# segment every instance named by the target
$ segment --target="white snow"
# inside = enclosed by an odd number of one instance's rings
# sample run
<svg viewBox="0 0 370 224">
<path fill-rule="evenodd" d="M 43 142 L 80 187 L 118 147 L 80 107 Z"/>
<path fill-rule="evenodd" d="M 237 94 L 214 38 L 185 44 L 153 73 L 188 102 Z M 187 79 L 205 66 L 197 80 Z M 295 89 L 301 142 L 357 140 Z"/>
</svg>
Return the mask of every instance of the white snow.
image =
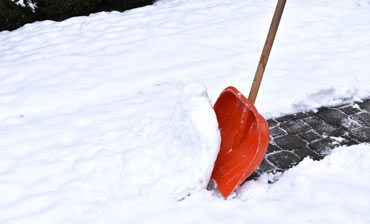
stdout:
<svg viewBox="0 0 370 224">
<path fill-rule="evenodd" d="M 18 0 L 11 0 L 18 5 L 25 7 L 26 5 L 27 3 L 27 7 L 29 7 L 34 11 L 35 11 L 36 5 L 36 4 L 30 1 Z M 26 4 L 25 3 L 26 1 Z"/>
<path fill-rule="evenodd" d="M 161 0 L 152 5 L 124 12 L 103 12 L 84 17 L 72 18 L 62 22 L 45 21 L 26 25 L 18 30 L 0 32 L 0 223 L 256 223 L 370 223 L 370 178 L 369 174 L 370 146 L 365 144 L 337 149 L 322 161 L 315 162 L 308 159 L 280 176 L 263 176 L 257 181 L 248 182 L 227 201 L 217 193 L 205 189 L 217 154 L 220 138 L 212 105 L 225 87 L 233 85 L 247 96 L 276 3 L 271 0 L 252 1 L 202 0 Z M 265 118 L 368 98 L 370 93 L 370 0 L 343 0 L 335 1 L 315 0 L 311 1 L 288 1 L 271 54 L 256 104 L 259 111 Z M 267 184 L 268 179 L 278 179 L 274 184 Z"/>
<path fill-rule="evenodd" d="M 24 0 L 11 0 L 18 5 L 20 5 L 24 7 L 25 5 Z"/>
</svg>

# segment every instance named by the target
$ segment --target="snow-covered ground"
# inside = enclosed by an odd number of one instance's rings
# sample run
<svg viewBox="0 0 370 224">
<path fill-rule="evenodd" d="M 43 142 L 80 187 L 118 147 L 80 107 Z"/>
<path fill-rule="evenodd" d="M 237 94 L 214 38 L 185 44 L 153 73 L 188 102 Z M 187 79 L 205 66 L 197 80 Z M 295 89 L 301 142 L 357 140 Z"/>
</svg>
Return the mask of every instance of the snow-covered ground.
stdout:
<svg viewBox="0 0 370 224">
<path fill-rule="evenodd" d="M 218 149 L 219 135 L 212 105 L 225 87 L 234 85 L 247 96 L 276 3 L 271 0 L 252 1 L 202 0 L 161 0 L 153 5 L 124 12 L 97 13 L 86 17 L 72 18 L 62 22 L 47 21 L 30 24 L 12 32 L 0 31 L 0 223 L 273 223 L 370 223 L 370 144 L 335 149 L 325 160 L 315 162 L 307 159 L 281 176 L 263 176 L 257 181 L 250 181 L 225 201 L 218 192 L 205 190 Z M 315 0 L 311 1 L 288 1 L 284 13 L 256 103 L 259 112 L 267 118 L 323 106 L 364 99 L 370 97 L 370 0 L 343 0 L 335 1 Z M 266 181 L 277 178 L 277 182 L 269 185 Z"/>
</svg>

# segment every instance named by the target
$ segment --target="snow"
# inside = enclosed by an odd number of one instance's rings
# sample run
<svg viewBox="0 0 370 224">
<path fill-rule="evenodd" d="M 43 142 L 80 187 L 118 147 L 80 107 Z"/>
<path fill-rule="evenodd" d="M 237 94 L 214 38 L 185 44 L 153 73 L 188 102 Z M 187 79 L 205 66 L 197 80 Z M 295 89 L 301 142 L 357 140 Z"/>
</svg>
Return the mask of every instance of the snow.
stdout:
<svg viewBox="0 0 370 224">
<path fill-rule="evenodd" d="M 256 181 L 250 181 L 225 201 L 219 193 L 205 190 L 217 154 L 220 138 L 212 105 L 225 87 L 232 85 L 247 95 L 252 81 L 276 2 L 271 0 L 230 2 L 225 0 L 161 0 L 152 5 L 124 12 L 103 12 L 84 17 L 72 18 L 62 22 L 45 21 L 26 25 L 18 30 L 0 33 L 0 223 L 254 223 L 370 223 L 369 144 L 337 148 L 321 162 L 308 159 L 281 175 L 265 175 Z M 256 104 L 259 111 L 265 118 L 368 98 L 370 94 L 370 4 L 368 0 L 315 1 L 288 1 L 271 54 Z M 268 180 L 277 180 L 274 184 L 268 184 Z"/>
<path fill-rule="evenodd" d="M 35 11 L 36 5 L 36 4 L 30 1 L 18 0 L 11 0 L 18 5 L 25 7 L 27 7 L 25 6 L 29 7 L 34 11 Z"/>
<path fill-rule="evenodd" d="M 24 7 L 25 5 L 24 0 L 11 0 L 14 2 L 18 5 L 20 5 Z"/>
<path fill-rule="evenodd" d="M 369 211 L 370 207 L 370 173 L 365 171 L 370 170 L 370 144 L 362 144 L 348 147 L 341 147 L 336 149 L 328 156 L 320 161 L 314 161 L 309 158 L 304 159 L 299 165 L 287 171 L 282 175 L 264 175 L 255 181 L 250 181 L 235 193 L 233 199 L 224 201 L 221 195 L 207 191 L 198 191 L 185 199 L 176 203 L 167 204 L 166 200 L 146 201 L 140 207 L 140 211 L 136 208 L 122 209 L 129 212 L 122 214 L 109 210 L 108 215 L 102 218 L 101 222 L 115 223 L 119 220 L 125 223 L 243 223 L 317 223 L 368 223 L 370 219 Z M 268 180 L 278 179 L 274 184 L 268 184 Z"/>
</svg>

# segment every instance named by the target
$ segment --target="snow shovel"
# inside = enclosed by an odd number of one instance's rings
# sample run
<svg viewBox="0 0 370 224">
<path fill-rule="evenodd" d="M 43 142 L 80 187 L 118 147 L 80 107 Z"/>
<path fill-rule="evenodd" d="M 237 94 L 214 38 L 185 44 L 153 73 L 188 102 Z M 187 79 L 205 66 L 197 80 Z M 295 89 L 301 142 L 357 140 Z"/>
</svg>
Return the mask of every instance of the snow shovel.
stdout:
<svg viewBox="0 0 370 224">
<path fill-rule="evenodd" d="M 244 96 L 234 87 L 228 87 L 221 93 L 214 106 L 221 134 L 221 143 L 220 148 L 211 177 L 216 183 L 219 190 L 225 199 L 253 173 L 258 167 L 262 161 L 268 147 L 269 141 L 269 129 L 266 121 L 258 112 L 254 105 L 265 68 L 283 11 L 286 0 L 278 0 L 276 8 L 258 65 L 250 92 L 248 99 Z"/>
</svg>

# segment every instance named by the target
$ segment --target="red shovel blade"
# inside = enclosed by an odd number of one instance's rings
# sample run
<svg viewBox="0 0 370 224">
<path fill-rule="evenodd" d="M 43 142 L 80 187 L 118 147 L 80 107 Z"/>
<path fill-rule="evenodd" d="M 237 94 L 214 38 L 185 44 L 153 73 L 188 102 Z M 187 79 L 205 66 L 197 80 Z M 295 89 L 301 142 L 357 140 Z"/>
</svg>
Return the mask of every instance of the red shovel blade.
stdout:
<svg viewBox="0 0 370 224">
<path fill-rule="evenodd" d="M 227 87 L 220 95 L 214 106 L 221 134 L 221 144 L 220 149 L 211 178 L 216 182 L 219 189 L 225 199 L 256 170 L 262 161 L 267 149 L 269 142 L 269 129 L 266 121 L 257 111 L 253 104 L 234 87 Z"/>
</svg>

